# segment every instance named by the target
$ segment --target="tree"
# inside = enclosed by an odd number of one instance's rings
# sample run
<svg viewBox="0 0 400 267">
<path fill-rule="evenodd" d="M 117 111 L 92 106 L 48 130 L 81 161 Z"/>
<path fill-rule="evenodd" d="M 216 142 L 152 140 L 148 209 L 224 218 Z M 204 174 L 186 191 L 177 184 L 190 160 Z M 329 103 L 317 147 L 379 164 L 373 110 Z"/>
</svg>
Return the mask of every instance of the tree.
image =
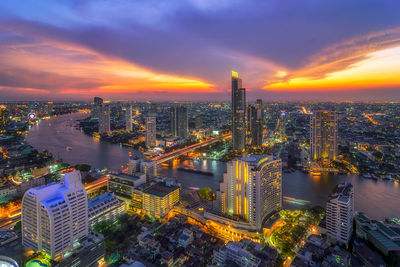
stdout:
<svg viewBox="0 0 400 267">
<path fill-rule="evenodd" d="M 213 199 L 213 196 L 212 189 L 208 187 L 205 187 L 201 188 L 198 192 L 199 196 L 204 199 L 210 201 L 214 200 Z"/>
</svg>

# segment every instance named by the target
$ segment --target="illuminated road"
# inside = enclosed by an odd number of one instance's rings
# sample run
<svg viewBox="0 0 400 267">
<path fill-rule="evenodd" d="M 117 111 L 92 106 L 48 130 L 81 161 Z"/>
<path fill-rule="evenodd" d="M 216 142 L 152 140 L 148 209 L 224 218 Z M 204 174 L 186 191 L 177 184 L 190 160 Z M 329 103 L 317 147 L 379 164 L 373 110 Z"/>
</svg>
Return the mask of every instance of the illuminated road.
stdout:
<svg viewBox="0 0 400 267">
<path fill-rule="evenodd" d="M 19 208 L 6 217 L 0 218 L 0 228 L 6 228 L 10 227 L 21 220 L 21 208 Z M 88 194 L 89 194 L 101 188 L 102 187 L 107 186 L 107 183 L 110 177 L 108 175 L 104 177 L 97 180 L 86 185 L 85 186 L 87 193 Z"/>
<path fill-rule="evenodd" d="M 156 164 L 161 164 L 165 162 L 185 154 L 195 150 L 196 149 L 202 147 L 207 146 L 219 141 L 227 139 L 231 137 L 231 134 L 227 134 L 220 137 L 214 138 L 198 143 L 179 149 L 163 155 L 159 157 L 155 158 L 156 162 Z"/>
</svg>

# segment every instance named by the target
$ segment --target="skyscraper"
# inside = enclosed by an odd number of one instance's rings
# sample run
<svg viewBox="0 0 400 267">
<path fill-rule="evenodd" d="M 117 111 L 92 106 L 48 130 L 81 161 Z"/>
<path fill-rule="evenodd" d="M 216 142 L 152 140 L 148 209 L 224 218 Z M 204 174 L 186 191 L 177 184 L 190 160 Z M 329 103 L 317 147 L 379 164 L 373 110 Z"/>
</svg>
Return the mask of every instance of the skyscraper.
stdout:
<svg viewBox="0 0 400 267">
<path fill-rule="evenodd" d="M 263 113 L 262 104 L 260 105 L 259 103 L 254 106 L 250 106 L 248 107 L 248 111 L 247 118 L 249 127 L 248 128 L 251 134 L 251 145 L 254 146 L 261 146 L 263 143 Z"/>
<path fill-rule="evenodd" d="M 129 103 L 126 107 L 126 112 L 125 116 L 126 120 L 126 131 L 127 131 L 131 132 L 132 130 L 132 105 L 130 104 Z"/>
<path fill-rule="evenodd" d="M 199 115 L 195 117 L 195 129 L 198 130 L 202 128 L 203 126 L 203 120 L 201 115 Z"/>
<path fill-rule="evenodd" d="M 110 134 L 111 130 L 110 123 L 110 106 L 106 104 L 102 104 L 100 107 L 99 120 L 99 133 L 102 134 Z"/>
<path fill-rule="evenodd" d="M 0 132 L 4 131 L 6 127 L 8 120 L 8 111 L 7 106 L 3 105 L 0 105 Z"/>
<path fill-rule="evenodd" d="M 103 99 L 98 97 L 94 97 L 94 105 L 92 110 L 91 115 L 92 118 L 96 118 L 98 119 L 99 117 L 101 105 L 103 104 Z"/>
<path fill-rule="evenodd" d="M 171 133 L 175 136 L 177 136 L 184 139 L 187 138 L 188 134 L 188 112 L 186 107 L 182 106 L 175 106 L 171 108 Z"/>
<path fill-rule="evenodd" d="M 227 171 L 224 173 L 217 196 L 220 203 L 221 212 L 230 215 L 235 215 L 239 216 L 250 224 L 254 229 L 262 229 L 262 224 L 266 217 L 278 209 L 282 207 L 282 165 L 281 160 L 272 156 L 260 155 L 252 155 L 251 157 L 239 158 L 227 163 Z"/>
<path fill-rule="evenodd" d="M 352 233 L 353 227 L 354 203 L 354 190 L 352 184 L 348 182 L 343 182 L 338 185 L 333 193 L 329 197 L 326 207 L 326 220 L 327 236 L 334 242 L 338 242 L 347 245 L 350 239 Z"/>
<path fill-rule="evenodd" d="M 52 259 L 59 259 L 67 251 L 72 248 L 75 240 L 88 234 L 88 202 L 85 188 L 81 182 L 81 176 L 79 170 L 61 174 L 61 181 L 57 183 L 53 183 L 42 186 L 29 189 L 23 196 L 21 211 L 22 221 L 22 245 L 36 251 L 42 251 L 49 255 Z"/>
<path fill-rule="evenodd" d="M 232 107 L 231 105 L 232 113 L 232 131 L 233 149 L 236 151 L 242 151 L 245 149 L 246 139 L 245 141 L 246 135 L 246 92 L 245 88 L 242 88 L 242 81 L 239 77 L 238 72 L 232 70 Z"/>
<path fill-rule="evenodd" d="M 146 117 L 146 138 L 145 143 L 146 141 L 146 146 L 152 147 L 156 146 L 156 117 L 152 116 L 148 116 L 150 117 Z"/>
<path fill-rule="evenodd" d="M 311 118 L 310 125 L 310 139 L 311 157 L 312 161 L 316 162 L 318 161 L 327 162 L 336 160 L 338 152 L 337 143 L 337 116 L 335 112 L 331 111 L 314 111 Z"/>
</svg>

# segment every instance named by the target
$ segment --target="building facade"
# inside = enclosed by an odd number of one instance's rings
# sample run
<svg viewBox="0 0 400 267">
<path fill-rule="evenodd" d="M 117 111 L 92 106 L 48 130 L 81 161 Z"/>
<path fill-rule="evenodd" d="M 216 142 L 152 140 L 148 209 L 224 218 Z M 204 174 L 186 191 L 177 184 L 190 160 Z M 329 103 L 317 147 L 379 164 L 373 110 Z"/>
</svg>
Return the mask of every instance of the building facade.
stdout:
<svg viewBox="0 0 400 267">
<path fill-rule="evenodd" d="M 150 117 L 146 117 L 146 138 L 145 143 L 146 141 L 146 146 L 151 147 L 155 147 L 156 145 L 156 117 L 152 116 L 148 116 Z"/>
<path fill-rule="evenodd" d="M 159 182 L 143 190 L 143 211 L 157 219 L 161 219 L 165 217 L 173 206 L 179 201 L 180 197 L 180 191 L 179 187 L 173 184 L 169 184 L 168 182 Z"/>
<path fill-rule="evenodd" d="M 110 116 L 110 106 L 106 104 L 102 104 L 100 107 L 99 120 L 99 133 L 102 134 L 109 134 L 111 133 Z"/>
<path fill-rule="evenodd" d="M 327 162 L 336 160 L 338 153 L 337 141 L 338 135 L 337 120 L 337 116 L 335 112 L 329 111 L 314 111 L 311 118 L 310 123 L 310 138 L 311 160 L 314 162 L 320 161 Z"/>
<path fill-rule="evenodd" d="M 183 139 L 187 138 L 188 134 L 188 111 L 186 107 L 182 106 L 175 106 L 171 108 L 171 131 L 172 135 L 179 137 Z"/>
<path fill-rule="evenodd" d="M 351 237 L 352 232 L 353 228 L 354 204 L 354 190 L 352 184 L 348 182 L 339 183 L 333 194 L 330 195 L 326 206 L 326 222 L 327 236 L 331 241 L 336 242 L 347 245 Z"/>
<path fill-rule="evenodd" d="M 246 89 L 242 87 L 242 81 L 239 77 L 238 72 L 232 71 L 232 101 L 231 105 L 232 113 L 232 135 L 233 149 L 236 151 L 242 151 L 245 149 L 246 139 Z"/>
<path fill-rule="evenodd" d="M 248 128 L 251 135 L 251 145 L 254 146 L 261 146 L 263 143 L 263 113 L 262 104 L 259 103 L 254 106 L 249 106 L 248 111 Z"/>
<path fill-rule="evenodd" d="M 61 181 L 58 183 L 53 183 L 42 186 L 29 189 L 24 195 L 22 202 L 21 212 L 22 220 L 22 245 L 36 251 L 42 251 L 49 255 L 52 259 L 58 259 L 62 258 L 63 254 L 73 247 L 73 243 L 79 238 L 88 234 L 88 202 L 85 188 L 81 182 L 81 176 L 79 170 L 61 174 Z"/>
<path fill-rule="evenodd" d="M 254 155 L 246 158 L 240 158 L 227 163 L 227 170 L 223 177 L 223 181 L 220 182 L 220 188 L 217 192 L 217 196 L 220 207 L 220 210 L 223 214 L 237 216 L 249 224 L 250 228 L 261 229 L 263 223 L 267 216 L 271 215 L 275 211 L 282 207 L 282 161 L 272 156 L 258 155 Z"/>
<path fill-rule="evenodd" d="M 93 108 L 91 112 L 91 117 L 94 119 L 99 119 L 100 109 L 103 104 L 103 99 L 98 97 L 94 97 L 94 101 Z"/>
<path fill-rule="evenodd" d="M 95 224 L 104 220 L 109 220 L 115 222 L 119 217 L 121 215 L 126 212 L 126 205 L 124 201 L 120 200 L 111 192 L 107 192 L 95 197 L 88 200 L 88 219 L 89 227 L 93 227 Z"/>
</svg>

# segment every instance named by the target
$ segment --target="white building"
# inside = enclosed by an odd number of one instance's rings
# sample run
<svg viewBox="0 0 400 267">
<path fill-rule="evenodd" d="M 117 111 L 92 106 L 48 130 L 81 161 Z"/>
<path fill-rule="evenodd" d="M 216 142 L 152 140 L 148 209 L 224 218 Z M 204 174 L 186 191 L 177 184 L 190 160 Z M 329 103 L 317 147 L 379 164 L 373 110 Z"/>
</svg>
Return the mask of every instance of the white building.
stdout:
<svg viewBox="0 0 400 267">
<path fill-rule="evenodd" d="M 214 257 L 213 261 L 214 265 L 219 266 L 229 266 L 228 261 L 233 262 L 242 267 L 256 267 L 261 265 L 261 259 L 255 256 L 247 250 L 246 240 L 244 239 L 239 242 L 230 242 L 224 246 L 214 251 Z"/>
<path fill-rule="evenodd" d="M 157 169 L 156 162 L 155 160 L 147 159 L 140 158 L 136 156 L 131 156 L 128 161 L 128 174 L 132 175 L 136 175 L 140 176 L 141 174 L 145 174 L 147 182 L 151 181 L 157 174 Z"/>
<path fill-rule="evenodd" d="M 146 146 L 152 147 L 156 146 L 156 117 L 152 116 L 148 117 L 146 117 Z"/>
<path fill-rule="evenodd" d="M 132 129 L 132 106 L 130 103 L 126 108 L 126 116 L 125 114 L 126 122 L 126 131 L 132 131 L 133 127 Z"/>
<path fill-rule="evenodd" d="M 326 221 L 327 235 L 330 240 L 334 242 L 338 242 L 347 245 L 351 236 L 353 228 L 354 202 L 354 190 L 352 184 L 348 182 L 344 182 L 339 184 L 332 195 L 330 195 L 327 203 L 326 212 Z"/>
<path fill-rule="evenodd" d="M 110 220 L 114 222 L 119 218 L 119 216 L 126 212 L 126 205 L 124 201 L 120 200 L 111 192 L 107 192 L 95 197 L 88 200 L 88 214 L 89 226 L 92 227 L 97 223 L 106 220 Z"/>
<path fill-rule="evenodd" d="M 21 208 L 22 218 L 22 245 L 36 251 L 41 251 L 46 253 L 53 259 L 58 259 L 62 258 L 63 254 L 73 247 L 73 243 L 79 238 L 88 234 L 88 202 L 85 188 L 81 182 L 81 176 L 79 170 L 61 174 L 61 181 L 57 183 L 53 183 L 29 189 L 24 195 Z"/>
<path fill-rule="evenodd" d="M 262 224 L 266 217 L 282 207 L 282 161 L 272 156 L 260 155 L 254 155 L 250 157 L 240 158 L 227 163 L 227 170 L 223 177 L 223 181 L 220 182 L 220 189 L 217 193 L 221 212 L 228 215 L 235 215 L 239 217 L 250 224 L 250 228 L 262 229 Z"/>
<path fill-rule="evenodd" d="M 102 134 L 110 134 L 111 130 L 110 121 L 110 106 L 108 105 L 104 105 L 104 104 L 100 106 L 99 121 L 99 133 Z"/>
</svg>

